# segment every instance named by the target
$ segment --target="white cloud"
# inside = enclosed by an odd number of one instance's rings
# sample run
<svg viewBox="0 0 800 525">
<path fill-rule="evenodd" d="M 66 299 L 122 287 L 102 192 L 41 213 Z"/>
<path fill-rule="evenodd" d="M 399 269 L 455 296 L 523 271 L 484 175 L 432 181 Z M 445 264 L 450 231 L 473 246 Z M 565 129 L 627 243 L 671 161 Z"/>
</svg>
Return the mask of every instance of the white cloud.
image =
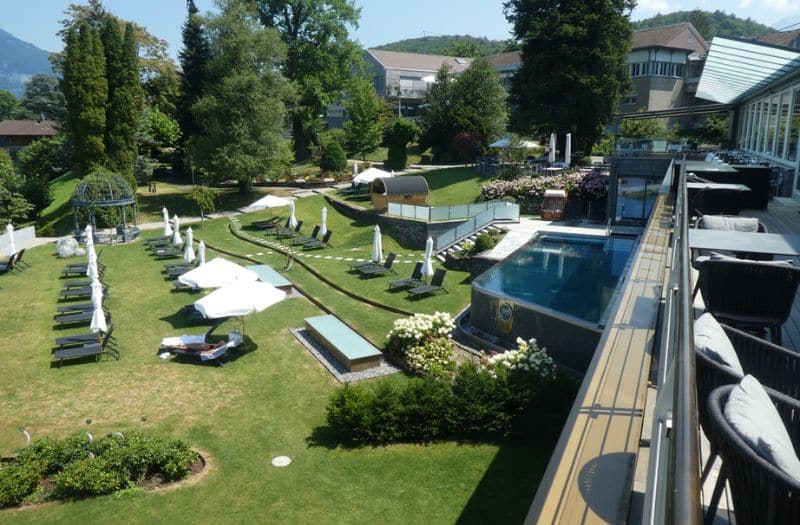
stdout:
<svg viewBox="0 0 800 525">
<path fill-rule="evenodd" d="M 791 0 L 762 0 L 761 3 L 762 7 L 775 10 L 784 12 L 789 11 L 800 11 L 800 2 Z M 749 0 L 742 0 L 747 1 Z"/>
<path fill-rule="evenodd" d="M 741 0 L 739 4 L 739 7 L 743 9 L 744 9 L 748 8 L 751 4 L 752 0 Z"/>
<path fill-rule="evenodd" d="M 637 3 L 637 9 L 644 11 L 656 13 L 665 13 L 671 11 L 669 2 L 662 0 L 639 0 Z"/>
</svg>

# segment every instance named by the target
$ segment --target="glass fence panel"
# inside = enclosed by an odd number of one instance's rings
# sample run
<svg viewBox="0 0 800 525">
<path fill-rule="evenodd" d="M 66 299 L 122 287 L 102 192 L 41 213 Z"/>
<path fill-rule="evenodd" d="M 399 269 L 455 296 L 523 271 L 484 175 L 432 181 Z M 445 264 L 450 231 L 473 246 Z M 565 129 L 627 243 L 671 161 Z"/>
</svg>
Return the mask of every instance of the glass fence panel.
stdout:
<svg viewBox="0 0 800 525">
<path fill-rule="evenodd" d="M 448 220 L 450 217 L 450 211 L 448 207 L 434 207 L 430 209 L 430 217 L 432 221 L 439 221 Z"/>
</svg>

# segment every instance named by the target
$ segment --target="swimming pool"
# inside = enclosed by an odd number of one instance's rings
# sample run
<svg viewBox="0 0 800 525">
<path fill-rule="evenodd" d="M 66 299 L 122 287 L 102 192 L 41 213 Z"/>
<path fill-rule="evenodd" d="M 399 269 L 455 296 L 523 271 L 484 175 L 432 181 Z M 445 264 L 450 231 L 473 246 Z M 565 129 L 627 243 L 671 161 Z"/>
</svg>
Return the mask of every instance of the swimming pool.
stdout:
<svg viewBox="0 0 800 525">
<path fill-rule="evenodd" d="M 625 238 L 541 233 L 538 237 L 474 280 L 472 284 L 471 323 L 479 330 L 508 341 L 514 341 L 518 336 L 527 339 L 534 337 L 558 360 L 576 369 L 585 369 L 601 334 L 612 298 L 636 243 L 635 239 Z"/>
</svg>

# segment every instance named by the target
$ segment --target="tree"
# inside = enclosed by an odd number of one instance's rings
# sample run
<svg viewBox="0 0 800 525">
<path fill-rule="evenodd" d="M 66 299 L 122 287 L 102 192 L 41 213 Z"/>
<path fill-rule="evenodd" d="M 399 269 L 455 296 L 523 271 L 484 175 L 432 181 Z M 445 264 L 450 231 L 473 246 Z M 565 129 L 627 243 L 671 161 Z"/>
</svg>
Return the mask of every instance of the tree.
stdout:
<svg viewBox="0 0 800 525">
<path fill-rule="evenodd" d="M 627 118 L 622 120 L 620 127 L 619 136 L 624 138 L 639 139 L 670 139 L 674 137 L 674 132 L 667 127 L 665 119 L 646 118 L 634 119 Z"/>
<path fill-rule="evenodd" d="M 343 149 L 339 143 L 335 141 L 330 141 L 324 148 L 320 160 L 320 169 L 324 172 L 341 173 L 345 171 L 347 167 L 347 158 Z"/>
<path fill-rule="evenodd" d="M 180 127 L 176 121 L 162 112 L 156 107 L 149 107 L 144 110 L 141 120 L 138 138 L 139 150 L 143 152 L 147 152 L 152 156 L 157 156 L 158 150 L 164 148 L 175 146 L 180 136 Z"/>
<path fill-rule="evenodd" d="M 393 121 L 386 129 L 384 135 L 384 142 L 388 147 L 386 167 L 399 170 L 405 169 L 407 165 L 407 147 L 408 143 L 412 142 L 420 135 L 420 130 L 418 126 L 410 121 L 399 118 Z"/>
<path fill-rule="evenodd" d="M 106 114 L 105 145 L 109 165 L 123 176 L 135 188 L 134 166 L 138 152 L 137 136 L 139 129 L 139 121 L 142 109 L 142 94 L 138 69 L 138 56 L 133 26 L 126 23 L 124 37 L 120 33 L 118 24 L 112 18 L 107 18 L 101 32 L 105 52 L 108 93 Z"/>
<path fill-rule="evenodd" d="M 276 31 L 259 27 L 254 19 L 233 3 L 222 4 L 222 13 L 208 21 L 212 57 L 208 65 L 208 76 L 205 89 L 206 93 L 194 106 L 196 120 L 200 127 L 200 132 L 190 139 L 191 159 L 214 180 L 238 179 L 241 192 L 250 192 L 254 178 L 278 171 L 284 172 L 290 156 L 287 141 L 282 137 L 286 112 L 284 101 L 291 95 L 291 87 L 280 72 L 279 65 L 283 60 L 285 49 Z"/>
<path fill-rule="evenodd" d="M 82 173 L 89 173 L 93 167 L 100 165 L 104 161 L 105 145 L 104 140 L 106 121 L 106 107 L 108 88 L 105 72 L 105 58 L 101 41 L 97 30 L 93 29 L 86 23 L 82 23 L 77 29 L 71 29 L 67 35 L 64 60 L 64 73 L 62 85 L 67 107 L 66 126 L 72 146 L 77 169 Z"/>
<path fill-rule="evenodd" d="M 33 208 L 21 193 L 21 190 L 24 185 L 24 179 L 15 172 L 13 163 L 9 155 L 4 149 L 0 149 L 0 226 L 2 226 L 4 231 L 7 223 L 18 223 L 27 220 Z"/>
<path fill-rule="evenodd" d="M 142 85 L 144 92 L 144 99 L 146 104 L 156 108 L 164 114 L 175 119 L 177 102 L 181 92 L 181 80 L 176 69 L 176 65 L 170 60 L 164 62 L 158 72 L 151 76 L 145 79 Z"/>
<path fill-rule="evenodd" d="M 512 79 L 512 102 L 517 111 L 516 120 L 520 133 L 548 134 L 554 132 L 561 136 L 570 131 L 577 140 L 577 150 L 589 151 L 617 107 L 620 92 L 628 89 L 630 82 L 626 64 L 631 38 L 631 26 L 627 15 L 636 3 L 632 0 L 595 0 L 560 2 L 545 0 L 507 0 L 504 4 L 505 15 L 512 24 L 515 38 L 523 42 L 521 67 Z"/>
<path fill-rule="evenodd" d="M 179 123 L 183 140 L 187 142 L 198 132 L 200 127 L 192 108 L 197 101 L 204 95 L 204 81 L 210 57 L 210 49 L 207 37 L 204 30 L 203 23 L 193 0 L 187 0 L 188 15 L 182 31 L 183 47 L 179 56 L 182 71 L 180 94 L 176 102 L 176 118 Z"/>
<path fill-rule="evenodd" d="M 0 89 L 0 121 L 11 118 L 13 118 L 19 109 L 19 102 L 15 96 L 15 95 L 8 91 Z"/>
<path fill-rule="evenodd" d="M 454 123 L 455 133 L 468 132 L 478 136 L 482 150 L 491 142 L 505 134 L 508 117 L 506 94 L 498 75 L 492 66 L 484 59 L 477 59 L 472 62 L 455 83 L 452 89 Z"/>
<path fill-rule="evenodd" d="M 366 77 L 356 77 L 351 81 L 344 104 L 348 114 L 348 118 L 344 126 L 348 150 L 353 153 L 362 155 L 365 159 L 367 154 L 374 152 L 380 145 L 382 138 L 382 133 L 384 122 L 384 108 L 382 100 L 378 96 L 372 84 Z"/>
<path fill-rule="evenodd" d="M 255 7 L 261 22 L 265 27 L 277 29 L 287 48 L 287 57 L 282 71 L 297 87 L 297 98 L 291 107 L 292 131 L 296 160 L 305 160 L 310 156 L 309 143 L 316 141 L 319 130 L 319 115 L 323 114 L 328 104 L 339 98 L 353 71 L 359 63 L 361 53 L 359 47 L 348 38 L 348 25 L 357 27 L 360 10 L 356 8 L 354 0 L 249 0 Z"/>
<path fill-rule="evenodd" d="M 696 9 L 690 12 L 689 21 L 704 38 L 710 40 L 713 36 L 715 32 L 713 19 L 704 11 L 699 9 Z"/>
<path fill-rule="evenodd" d="M 195 204 L 200 211 L 201 221 L 201 228 L 204 228 L 204 224 L 205 212 L 214 212 L 216 208 L 217 193 L 209 187 L 203 186 L 195 186 L 187 196 L 187 198 Z"/>
<path fill-rule="evenodd" d="M 484 53 L 474 41 L 466 40 L 457 40 L 446 46 L 444 54 L 453 57 L 467 57 L 471 58 L 483 56 Z"/>
<path fill-rule="evenodd" d="M 62 133 L 53 137 L 42 138 L 19 150 L 17 154 L 17 160 L 19 171 L 25 178 L 36 177 L 42 177 L 47 183 L 65 172 L 69 169 L 70 157 L 65 138 Z"/>
<path fill-rule="evenodd" d="M 441 154 L 447 150 L 447 144 L 454 135 L 452 119 L 452 91 L 453 81 L 451 77 L 451 67 L 446 63 L 438 70 L 435 83 L 430 87 L 423 100 L 424 109 L 421 113 L 419 119 L 421 130 L 420 144 L 423 149 L 432 148 L 434 157 L 438 158 Z"/>
<path fill-rule="evenodd" d="M 27 118 L 37 118 L 42 117 L 49 120 L 61 121 L 64 120 L 66 112 L 66 104 L 63 92 L 61 90 L 58 79 L 54 76 L 42 74 L 36 74 L 26 83 L 24 96 L 21 103 L 22 107 Z"/>
</svg>

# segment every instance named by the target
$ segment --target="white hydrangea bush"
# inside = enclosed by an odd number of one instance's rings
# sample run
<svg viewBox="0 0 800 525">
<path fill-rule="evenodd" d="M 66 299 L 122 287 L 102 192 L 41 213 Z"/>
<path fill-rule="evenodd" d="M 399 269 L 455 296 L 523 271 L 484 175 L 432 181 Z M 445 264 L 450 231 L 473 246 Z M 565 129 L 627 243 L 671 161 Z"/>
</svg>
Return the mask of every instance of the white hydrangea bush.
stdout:
<svg viewBox="0 0 800 525">
<path fill-rule="evenodd" d="M 516 349 L 493 355 L 486 360 L 484 366 L 496 378 L 496 370 L 501 367 L 513 371 L 522 372 L 542 381 L 553 381 L 556 377 L 557 368 L 553 359 L 549 356 L 544 348 L 539 348 L 535 339 L 525 340 L 517 337 L 517 345 Z"/>
<path fill-rule="evenodd" d="M 452 370 L 454 366 L 453 356 L 454 346 L 451 340 L 452 332 L 454 328 L 454 321 L 451 315 L 445 312 L 436 312 L 432 314 L 424 314 L 418 313 L 413 316 L 396 320 L 391 331 L 387 335 L 387 349 L 404 361 L 410 369 L 423 373 L 430 373 L 443 370 Z"/>
</svg>

